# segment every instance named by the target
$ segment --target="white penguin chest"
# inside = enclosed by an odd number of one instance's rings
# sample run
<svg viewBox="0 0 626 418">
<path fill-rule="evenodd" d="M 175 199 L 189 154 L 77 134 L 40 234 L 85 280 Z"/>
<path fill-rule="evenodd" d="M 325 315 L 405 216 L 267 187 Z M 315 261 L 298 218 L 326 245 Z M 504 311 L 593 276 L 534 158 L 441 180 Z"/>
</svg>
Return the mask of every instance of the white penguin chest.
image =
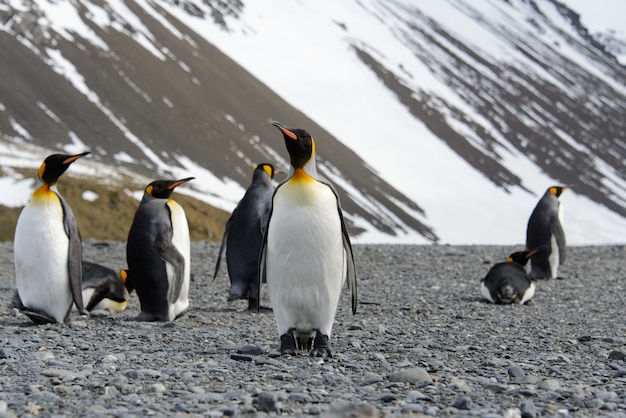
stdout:
<svg viewBox="0 0 626 418">
<path fill-rule="evenodd" d="M 48 312 L 60 322 L 63 318 L 72 301 L 69 283 L 68 260 L 69 240 L 64 228 L 63 211 L 57 196 L 47 195 L 43 198 L 34 196 L 32 201 L 23 210 L 17 222 L 14 243 L 16 275 L 16 283 L 21 299 L 25 306 Z"/>
<path fill-rule="evenodd" d="M 287 183 L 274 195 L 274 204 L 268 229 L 266 263 L 266 274 L 270 295 L 280 335 L 291 328 L 296 328 L 300 333 L 319 328 L 323 334 L 330 335 L 331 329 L 345 274 L 345 253 L 343 246 L 341 227 L 336 197 L 326 185 L 315 182 L 304 187 L 289 187 Z"/>
</svg>

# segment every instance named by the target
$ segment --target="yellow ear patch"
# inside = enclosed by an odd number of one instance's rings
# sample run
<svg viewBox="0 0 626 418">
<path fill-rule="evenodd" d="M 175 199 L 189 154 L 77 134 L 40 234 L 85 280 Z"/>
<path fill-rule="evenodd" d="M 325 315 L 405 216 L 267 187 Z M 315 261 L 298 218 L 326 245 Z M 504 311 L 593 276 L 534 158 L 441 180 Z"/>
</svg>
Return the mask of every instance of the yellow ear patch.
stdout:
<svg viewBox="0 0 626 418">
<path fill-rule="evenodd" d="M 549 189 L 550 193 L 554 195 L 555 197 L 557 194 L 557 188 L 555 187 L 550 187 Z"/>
<path fill-rule="evenodd" d="M 265 164 L 263 165 L 263 169 L 271 180 L 272 177 L 272 169 L 269 165 Z"/>
<path fill-rule="evenodd" d="M 153 196 L 153 187 L 154 186 L 150 185 L 148 186 L 147 186 L 145 190 L 146 194 L 150 195 L 148 196 Z"/>
<path fill-rule="evenodd" d="M 513 263 L 513 259 L 510 257 L 509 256 L 506 260 L 506 261 L 511 263 L 512 261 Z"/>
<path fill-rule="evenodd" d="M 120 270 L 120 277 L 123 283 L 125 284 L 128 277 L 128 274 L 126 270 Z"/>
<path fill-rule="evenodd" d="M 38 175 L 39 179 L 43 182 L 43 176 L 46 166 L 45 162 L 43 162 L 40 166 L 38 171 Z"/>
</svg>

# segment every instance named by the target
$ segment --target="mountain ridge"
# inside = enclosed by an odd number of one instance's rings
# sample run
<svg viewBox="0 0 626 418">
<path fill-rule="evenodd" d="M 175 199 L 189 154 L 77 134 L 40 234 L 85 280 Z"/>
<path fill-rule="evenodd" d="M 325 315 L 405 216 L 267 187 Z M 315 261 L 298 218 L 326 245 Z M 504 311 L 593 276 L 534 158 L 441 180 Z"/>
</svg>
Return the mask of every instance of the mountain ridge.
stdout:
<svg viewBox="0 0 626 418">
<path fill-rule="evenodd" d="M 307 41 L 290 27 L 277 35 L 270 30 L 285 17 L 264 3 L 183 1 L 77 2 L 78 7 L 39 0 L 27 11 L 16 0 L 1 8 L 0 59 L 6 77 L 0 83 L 0 132 L 4 141 L 25 141 L 50 148 L 68 149 L 84 146 L 92 150 L 96 161 L 133 170 L 149 177 L 195 175 L 200 179 L 192 186 L 200 200 L 229 211 L 248 185 L 252 166 L 268 159 L 284 170 L 287 164 L 281 138 L 269 124 L 272 119 L 311 131 L 318 144 L 320 172 L 337 186 L 350 228 L 357 239 L 387 242 L 520 242 L 531 203 L 553 181 L 571 185 L 581 213 L 574 212 L 575 222 L 580 225 L 588 212 L 607 213 L 619 223 L 614 235 L 626 230 L 626 181 L 621 170 L 626 154 L 623 114 L 626 107 L 626 70 L 588 34 L 575 13 L 558 1 L 504 3 L 448 1 L 440 3 L 441 11 L 420 9 L 409 1 L 346 3 L 332 11 L 325 5 L 288 5 L 290 17 L 307 16 L 311 23 L 327 32 Z M 437 15 L 444 14 L 479 27 L 481 36 L 498 38 L 497 46 L 476 47 L 476 41 L 455 31 Z M 364 89 L 384 105 L 392 98 L 407 115 L 381 113 L 373 104 L 366 115 L 360 107 L 372 102 L 357 93 Z M 602 236 L 580 226 L 574 229 L 575 242 L 612 239 L 609 225 L 602 225 Z M 336 63 L 337 81 L 326 79 L 328 67 L 315 76 L 306 64 L 335 59 Z M 298 39 L 310 55 L 300 55 L 279 43 L 281 37 Z M 514 224 L 516 232 L 499 225 L 478 241 L 494 214 L 503 215 L 503 224 Z M 387 43 L 387 49 L 359 29 L 358 17 Z M 417 120 L 422 143 L 399 137 L 413 130 Z M 489 214 L 487 193 L 501 200 Z M 351 86 L 350 81 L 375 80 L 376 85 Z M 465 216 L 456 210 L 457 200 L 464 202 Z M 505 59 L 493 57 L 493 50 L 506 52 Z M 301 84 L 289 93 L 283 94 L 295 80 Z M 73 19 L 51 19 L 62 12 Z M 293 63 L 299 77 L 288 75 Z M 419 84 L 426 74 L 432 85 Z M 471 184 L 458 184 L 455 174 Z M 450 174 L 440 164 L 450 164 Z"/>
</svg>

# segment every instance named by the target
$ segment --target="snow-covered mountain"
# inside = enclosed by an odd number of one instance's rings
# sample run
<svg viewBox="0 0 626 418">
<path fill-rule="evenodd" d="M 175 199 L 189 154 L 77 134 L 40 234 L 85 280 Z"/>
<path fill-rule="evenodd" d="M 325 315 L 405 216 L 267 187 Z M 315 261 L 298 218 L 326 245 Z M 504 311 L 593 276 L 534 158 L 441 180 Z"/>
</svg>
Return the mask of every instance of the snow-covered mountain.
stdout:
<svg viewBox="0 0 626 418">
<path fill-rule="evenodd" d="M 251 166 L 267 160 L 286 170 L 287 160 L 280 134 L 267 123 L 273 119 L 310 131 L 316 139 L 322 173 L 338 187 L 356 242 L 522 243 L 526 222 L 539 196 L 553 183 L 572 186 L 563 196 L 567 236 L 571 244 L 626 242 L 626 69 L 603 43 L 591 35 L 576 12 L 556 0 L 445 0 L 427 3 L 407 0 L 282 1 L 122 0 L 97 1 L 77 0 L 10 0 L 0 6 L 0 134 L 7 150 L 22 144 L 69 150 L 91 149 L 94 159 L 115 169 L 123 167 L 149 177 L 196 175 L 195 192 L 203 201 L 231 210 L 249 182 Z M 18 184 L 14 170 L 4 170 L 3 184 Z"/>
</svg>

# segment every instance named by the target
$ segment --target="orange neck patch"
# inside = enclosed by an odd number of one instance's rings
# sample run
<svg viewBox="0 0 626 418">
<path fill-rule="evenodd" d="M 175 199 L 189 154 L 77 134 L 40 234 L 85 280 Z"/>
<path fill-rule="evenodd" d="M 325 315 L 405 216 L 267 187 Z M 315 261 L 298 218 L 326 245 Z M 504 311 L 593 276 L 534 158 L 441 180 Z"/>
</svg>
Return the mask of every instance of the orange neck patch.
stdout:
<svg viewBox="0 0 626 418">
<path fill-rule="evenodd" d="M 294 173 L 290 180 L 290 181 L 305 182 L 310 182 L 314 181 L 313 177 L 312 177 L 307 173 L 305 172 L 303 168 L 298 168 L 294 170 Z"/>
</svg>

